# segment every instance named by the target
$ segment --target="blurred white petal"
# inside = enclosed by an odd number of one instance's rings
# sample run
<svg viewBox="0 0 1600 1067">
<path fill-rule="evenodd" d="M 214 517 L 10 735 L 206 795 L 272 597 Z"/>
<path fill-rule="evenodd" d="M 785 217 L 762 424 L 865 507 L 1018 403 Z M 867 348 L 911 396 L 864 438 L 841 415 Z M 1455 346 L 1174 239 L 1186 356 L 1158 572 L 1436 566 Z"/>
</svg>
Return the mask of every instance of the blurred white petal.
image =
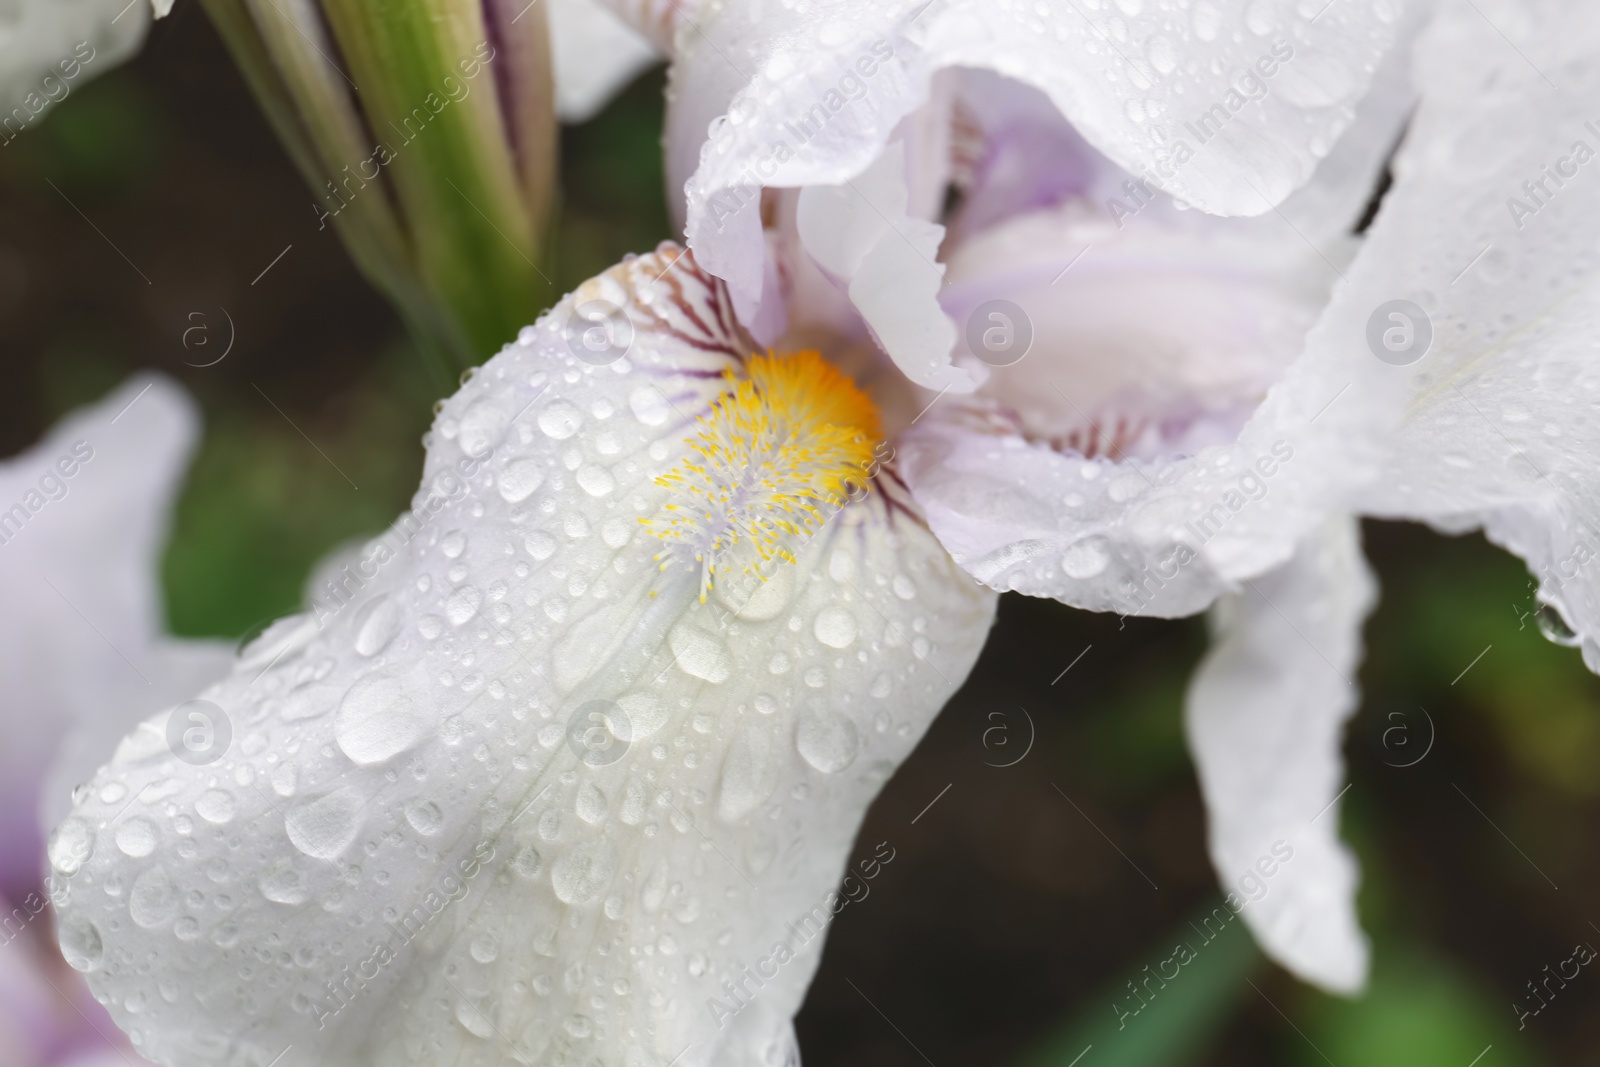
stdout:
<svg viewBox="0 0 1600 1067">
<path fill-rule="evenodd" d="M 115 67 L 139 49 L 150 24 L 150 12 L 140 0 L 15 0 L 0 12 L 0 144 L 7 143 L 45 117 L 54 104 L 69 97 L 89 80 Z"/>
<path fill-rule="evenodd" d="M 650 42 L 623 22 L 609 7 L 597 0 L 547 0 L 557 115 L 562 122 L 580 123 L 594 116 L 626 85 L 661 58 Z"/>
<path fill-rule="evenodd" d="M 168 379 L 147 376 L 134 379 L 100 402 L 67 416 L 40 444 L 0 464 L 0 597 L 11 609 L 0 616 L 0 674 L 6 694 L 0 721 L 0 778 L 6 793 L 0 808 L 4 889 L 33 885 L 43 868 L 41 825 L 52 826 L 67 809 L 70 791 L 109 757 L 119 738 L 149 713 L 220 676 L 228 655 L 221 644 L 167 638 L 158 579 L 171 511 L 198 432 L 198 417 L 189 398 Z"/>
</svg>

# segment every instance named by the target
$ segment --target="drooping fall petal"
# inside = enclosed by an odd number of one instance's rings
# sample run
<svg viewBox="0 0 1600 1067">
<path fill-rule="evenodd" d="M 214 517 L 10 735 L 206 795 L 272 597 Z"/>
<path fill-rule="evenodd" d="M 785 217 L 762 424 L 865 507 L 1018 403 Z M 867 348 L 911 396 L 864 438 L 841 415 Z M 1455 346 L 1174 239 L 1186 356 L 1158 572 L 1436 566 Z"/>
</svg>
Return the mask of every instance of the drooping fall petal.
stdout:
<svg viewBox="0 0 1600 1067">
<path fill-rule="evenodd" d="M 790 1020 L 815 969 L 837 885 L 865 807 L 972 665 L 992 618 L 994 599 L 953 566 L 886 468 L 863 496 L 872 404 L 804 360 L 760 369 L 732 315 L 725 288 L 667 245 L 588 282 L 482 368 L 439 414 L 414 508 L 346 571 L 344 601 L 271 628 L 203 701 L 141 725 L 86 790 L 51 844 L 52 861 L 68 887 L 60 903 L 63 948 L 145 1055 L 171 1067 L 232 1062 L 308 1065 L 583 1062 L 686 1065 L 782 1063 L 794 1054 Z M 232 736 L 208 763 L 171 738 L 197 713 Z M 826 499 L 840 476 L 854 486 L 842 508 Z"/>
</svg>

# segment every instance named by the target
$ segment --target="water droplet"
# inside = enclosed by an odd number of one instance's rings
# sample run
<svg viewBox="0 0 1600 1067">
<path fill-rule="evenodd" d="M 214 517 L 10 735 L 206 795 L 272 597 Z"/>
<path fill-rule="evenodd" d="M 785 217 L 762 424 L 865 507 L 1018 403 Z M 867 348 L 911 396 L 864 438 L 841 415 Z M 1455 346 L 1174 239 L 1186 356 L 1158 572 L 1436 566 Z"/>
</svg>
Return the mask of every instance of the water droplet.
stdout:
<svg viewBox="0 0 1600 1067">
<path fill-rule="evenodd" d="M 260 881 L 260 887 L 264 897 L 273 902 L 295 905 L 302 904 L 309 900 L 309 892 L 300 874 L 286 858 L 264 873 Z"/>
<path fill-rule="evenodd" d="M 597 465 L 588 465 L 581 468 L 576 475 L 578 485 L 591 496 L 599 498 L 610 493 L 615 489 L 615 480 L 608 470 Z"/>
<path fill-rule="evenodd" d="M 552 884 L 556 897 L 565 903 L 575 905 L 588 904 L 599 898 L 608 885 L 616 867 L 616 852 L 610 841 L 603 839 L 584 841 L 557 860 L 552 871 Z"/>
<path fill-rule="evenodd" d="M 421 834 L 430 835 L 438 833 L 442 826 L 443 814 L 437 804 L 426 800 L 415 800 L 405 808 L 406 820 L 414 830 Z"/>
<path fill-rule="evenodd" d="M 1153 34 L 1146 44 L 1146 55 L 1153 69 L 1158 73 L 1163 75 L 1172 73 L 1177 68 L 1178 52 L 1176 44 L 1171 38 L 1161 34 Z"/>
<path fill-rule="evenodd" d="M 133 883 L 129 896 L 129 913 L 134 922 L 143 928 L 153 928 L 169 922 L 177 913 L 180 903 L 180 890 L 163 867 L 158 864 L 144 871 Z"/>
<path fill-rule="evenodd" d="M 1063 552 L 1060 563 L 1064 572 L 1068 577 L 1079 580 L 1095 577 L 1104 571 L 1111 560 L 1101 538 L 1086 538 L 1071 545 Z"/>
<path fill-rule="evenodd" d="M 541 462 L 533 459 L 521 459 L 509 463 L 499 476 L 498 483 L 498 490 L 503 499 L 510 503 L 518 503 L 524 500 L 537 490 L 545 479 Z"/>
<path fill-rule="evenodd" d="M 855 759 L 859 745 L 858 734 L 854 723 L 840 714 L 820 709 L 812 709 L 802 717 L 796 731 L 796 745 L 800 754 L 811 766 L 824 773 L 835 773 L 848 767 Z"/>
<path fill-rule="evenodd" d="M 463 450 L 474 456 L 480 456 L 500 440 L 509 421 L 505 411 L 488 401 L 481 401 L 472 405 L 461 417 L 459 432 L 459 442 Z"/>
<path fill-rule="evenodd" d="M 483 933 L 474 938 L 470 944 L 469 951 L 473 959 L 480 963 L 491 963 L 497 958 L 499 946 L 498 940 L 493 934 Z"/>
<path fill-rule="evenodd" d="M 469 1001 L 464 999 L 457 1003 L 455 1015 L 458 1022 L 470 1033 L 479 1038 L 487 1039 L 494 1035 L 495 1027 L 485 1011 Z"/>
<path fill-rule="evenodd" d="M 231 794 L 223 790 L 213 789 L 203 793 L 195 801 L 196 812 L 208 822 L 219 825 L 229 823 L 236 815 L 236 802 Z"/>
<path fill-rule="evenodd" d="M 647 385 L 635 389 L 629 396 L 629 406 L 635 417 L 646 426 L 658 426 L 666 420 L 669 414 L 669 403 L 659 388 Z"/>
<path fill-rule="evenodd" d="M 365 765 L 380 763 L 411 748 L 423 737 L 427 725 L 422 712 L 396 680 L 382 675 L 371 675 L 356 682 L 343 697 L 335 722 L 335 739 L 340 749 L 355 763 Z"/>
<path fill-rule="evenodd" d="M 720 638 L 699 628 L 685 620 L 669 631 L 669 644 L 678 668 L 687 674 L 716 684 L 725 681 L 732 673 L 733 661 L 730 650 Z"/>
<path fill-rule="evenodd" d="M 576 802 L 576 812 L 581 819 L 591 825 L 597 825 L 605 819 L 608 813 L 606 798 L 600 789 L 592 783 L 587 783 L 579 790 Z"/>
<path fill-rule="evenodd" d="M 525 548 L 534 559 L 541 562 L 550 558 L 556 550 L 557 544 L 552 534 L 542 530 L 536 530 L 528 534 L 525 539 Z"/>
<path fill-rule="evenodd" d="M 124 820 L 115 832 L 115 842 L 119 850 L 129 857 L 140 858 L 150 855 L 155 849 L 159 836 L 157 828 L 149 819 L 137 815 Z"/>
<path fill-rule="evenodd" d="M 75 916 L 63 921 L 58 931 L 58 939 L 67 964 L 80 972 L 91 972 L 99 968 L 103 958 L 103 942 L 98 928 L 91 922 Z"/>
<path fill-rule="evenodd" d="M 441 550 L 446 557 L 452 559 L 458 558 L 466 548 L 466 536 L 461 530 L 454 530 L 445 534 L 441 539 L 439 545 Z"/>
<path fill-rule="evenodd" d="M 482 592 L 474 585 L 465 585 L 452 592 L 445 602 L 444 609 L 447 617 L 452 625 L 459 627 L 471 619 L 477 612 L 482 602 Z"/>
<path fill-rule="evenodd" d="M 543 862 L 542 857 L 538 850 L 530 845 L 524 845 L 517 850 L 510 862 L 510 869 L 519 876 L 530 880 L 537 877 L 543 869 Z"/>
<path fill-rule="evenodd" d="M 291 809 L 285 816 L 285 829 L 291 843 L 303 853 L 318 859 L 334 859 L 354 840 L 360 829 L 360 816 L 363 805 L 360 793 L 354 787 L 345 787 Z"/>
<path fill-rule="evenodd" d="M 836 605 L 830 605 L 818 613 L 813 625 L 813 633 L 820 642 L 832 648 L 841 649 L 849 646 L 856 638 L 858 630 L 856 620 L 848 611 Z"/>
<path fill-rule="evenodd" d="M 1583 639 L 1570 625 L 1555 605 L 1550 603 L 1541 603 L 1536 612 L 1536 620 L 1540 632 L 1547 640 L 1564 647 L 1578 647 Z"/>
<path fill-rule="evenodd" d="M 576 407 L 563 400 L 557 400 L 540 413 L 537 421 L 540 428 L 546 435 L 556 440 L 564 440 L 574 435 L 582 424 L 583 417 Z"/>
<path fill-rule="evenodd" d="M 397 634 L 403 622 L 403 610 L 400 604 L 385 594 L 381 594 L 362 606 L 356 617 L 355 623 L 357 630 L 354 647 L 358 654 L 368 657 L 378 654 Z"/>
<path fill-rule="evenodd" d="M 756 694 L 753 700 L 755 710 L 762 715 L 770 715 L 778 711 L 778 702 L 770 695 L 764 692 Z"/>
<path fill-rule="evenodd" d="M 90 825 L 82 819 L 72 817 L 61 823 L 51 836 L 47 849 L 48 858 L 54 870 L 63 875 L 70 876 L 76 873 L 93 854 L 94 832 Z"/>
</svg>

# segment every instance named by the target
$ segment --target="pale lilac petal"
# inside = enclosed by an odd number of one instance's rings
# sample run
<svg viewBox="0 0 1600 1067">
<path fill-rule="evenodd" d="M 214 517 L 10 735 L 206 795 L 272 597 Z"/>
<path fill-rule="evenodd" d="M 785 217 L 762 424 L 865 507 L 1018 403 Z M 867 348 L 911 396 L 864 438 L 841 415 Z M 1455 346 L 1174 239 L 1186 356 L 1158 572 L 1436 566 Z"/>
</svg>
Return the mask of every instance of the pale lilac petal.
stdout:
<svg viewBox="0 0 1600 1067">
<path fill-rule="evenodd" d="M 668 138 L 670 188 L 687 181 L 687 235 L 705 265 L 729 281 L 742 313 L 759 298 L 759 186 L 835 185 L 867 170 L 902 119 L 927 102 L 934 73 L 948 67 L 989 68 L 1041 89 L 1089 142 L 1122 166 L 1205 211 L 1252 215 L 1267 211 L 1310 177 L 1316 161 L 1347 127 L 1381 56 L 1392 42 L 1402 6 L 1387 0 L 1330 5 L 1223 2 L 1199 6 L 1186 19 L 1154 5 L 1136 13 L 964 0 L 863 4 L 836 0 L 797 7 L 774 3 L 709 3 L 696 12 L 693 33 L 680 30 Z M 1212 126 L 1190 132 L 1213 111 Z"/>
<path fill-rule="evenodd" d="M 35 883 L 43 868 L 41 819 L 48 825 L 67 808 L 69 790 L 109 757 L 119 737 L 148 713 L 220 675 L 229 650 L 215 644 L 166 638 L 158 573 L 172 506 L 198 432 L 197 413 L 188 397 L 166 378 L 136 378 L 94 406 L 70 414 L 41 443 L 0 465 L 0 597 L 13 609 L 0 616 L 0 674 L 7 695 L 0 721 L 0 780 L 6 793 L 0 812 L 1 887 L 14 892 Z M 57 759 L 63 760 L 58 776 L 46 778 Z M 41 802 L 41 787 L 53 783 Z"/>
<path fill-rule="evenodd" d="M 1358 875 L 1354 858 L 1338 838 L 1338 798 L 1346 787 L 1341 749 L 1345 723 L 1360 701 L 1354 677 L 1362 655 L 1360 629 L 1375 600 L 1376 588 L 1361 553 L 1357 520 L 1336 518 L 1302 545 L 1288 564 L 1248 582 L 1214 608 L 1214 644 L 1192 682 L 1186 705 L 1186 728 L 1208 813 L 1210 854 L 1224 889 L 1268 955 L 1304 980 L 1335 992 L 1354 993 L 1365 984 L 1369 951 L 1354 910 Z"/>
<path fill-rule="evenodd" d="M 1287 560 L 1300 536 L 1341 506 L 1329 487 L 1360 474 L 1349 439 L 1353 427 L 1381 426 L 1382 411 L 1339 404 L 1318 413 L 1351 382 L 1336 349 L 1314 361 L 1300 355 L 1335 276 L 1333 263 L 1280 219 L 1220 220 L 1151 204 L 1123 227 L 1079 202 L 1000 225 L 955 252 L 944 302 L 969 345 L 992 315 L 1014 316 L 1034 334 L 1026 355 L 1012 365 L 994 367 L 979 399 L 942 398 L 907 434 L 901 446 L 905 473 L 942 542 L 968 571 L 992 587 L 1051 597 L 1094 610 L 1178 616 L 1200 610 L 1240 580 Z M 1015 309 L 996 312 L 996 299 Z"/>
</svg>

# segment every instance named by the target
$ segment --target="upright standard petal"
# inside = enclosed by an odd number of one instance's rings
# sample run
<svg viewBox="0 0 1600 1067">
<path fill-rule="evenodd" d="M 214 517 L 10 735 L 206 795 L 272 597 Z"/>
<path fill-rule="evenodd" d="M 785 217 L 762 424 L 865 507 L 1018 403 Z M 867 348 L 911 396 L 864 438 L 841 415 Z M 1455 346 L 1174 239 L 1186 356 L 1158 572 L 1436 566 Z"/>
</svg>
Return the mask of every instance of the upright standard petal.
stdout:
<svg viewBox="0 0 1600 1067">
<path fill-rule="evenodd" d="M 593 117 L 624 87 L 642 71 L 661 58 L 654 47 L 599 0 L 550 0 L 548 10 L 552 66 L 555 87 L 557 116 L 562 122 L 579 123 Z"/>
<path fill-rule="evenodd" d="M 0 674 L 6 694 L 0 717 L 0 857 L 0 890 L 18 894 L 36 884 L 42 869 L 43 825 L 52 825 L 67 809 L 69 791 L 109 757 L 118 739 L 147 714 L 221 676 L 228 655 L 218 643 L 167 639 L 158 581 L 170 512 L 198 431 L 196 414 L 189 399 L 166 378 L 133 379 L 96 405 L 71 414 L 36 446 L 0 465 L 0 598 L 11 608 L 0 617 Z"/>
<path fill-rule="evenodd" d="M 1345 786 L 1341 751 L 1344 723 L 1360 701 L 1353 677 L 1362 655 L 1360 629 L 1375 600 L 1376 587 L 1362 556 L 1356 519 L 1336 518 L 1304 544 L 1288 564 L 1251 582 L 1215 608 L 1214 645 L 1192 682 L 1186 705 L 1186 728 L 1208 811 L 1210 856 L 1230 899 L 1267 953 L 1298 976 L 1330 990 L 1351 993 L 1365 985 L 1369 951 L 1355 913 L 1356 864 L 1338 838 L 1338 800 Z"/>
<path fill-rule="evenodd" d="M 865 807 L 975 661 L 995 604 L 948 560 L 886 468 L 866 492 L 872 403 L 813 355 L 752 357 L 720 284 L 666 245 L 588 282 L 477 373 L 439 414 L 415 506 L 345 574 L 362 595 L 343 608 L 282 622 L 245 653 L 232 678 L 131 735 L 54 837 L 64 950 L 144 1054 L 169 1067 L 219 1063 L 382 1064 L 593 1062 L 659 1065 L 782 1063 L 793 1056 L 791 1018 L 816 967 L 842 869 Z M 197 714 L 232 732 L 231 746 L 198 764 L 170 740 Z"/>
<path fill-rule="evenodd" d="M 1363 319 L 1349 322 L 1351 346 L 1370 346 L 1410 399 L 1388 463 L 1362 503 L 1375 515 L 1424 520 L 1449 533 L 1481 528 L 1489 539 L 1523 558 L 1537 576 L 1551 636 L 1581 648 L 1587 666 L 1600 672 L 1600 436 L 1600 370 L 1594 356 L 1600 324 L 1600 276 L 1594 250 L 1600 243 L 1600 117 L 1593 109 L 1600 77 L 1591 60 L 1600 44 L 1600 12 L 1585 3 L 1544 3 L 1447 6 L 1420 52 L 1419 71 L 1424 100 L 1396 166 L 1396 182 L 1369 237 L 1379 255 L 1361 264 L 1379 285 Z"/>
<path fill-rule="evenodd" d="M 712 0 L 678 28 L 674 102 L 669 124 L 669 174 L 674 190 L 686 181 L 688 242 L 709 270 L 732 281 L 741 311 L 759 299 L 760 188 L 838 184 L 866 170 L 900 122 L 928 99 L 933 74 L 947 67 L 992 69 L 1043 91 L 1089 142 L 1124 168 L 1197 207 L 1220 215 L 1266 213 L 1311 176 L 1316 162 L 1347 127 L 1403 11 L 1397 0 L 1361 0 L 1323 5 L 1228 0 L 1197 5 L 1185 15 L 1160 6 L 1085 9 L 983 0 L 908 0 L 876 5 L 840 0 L 799 6 L 744 0 Z"/>
</svg>

